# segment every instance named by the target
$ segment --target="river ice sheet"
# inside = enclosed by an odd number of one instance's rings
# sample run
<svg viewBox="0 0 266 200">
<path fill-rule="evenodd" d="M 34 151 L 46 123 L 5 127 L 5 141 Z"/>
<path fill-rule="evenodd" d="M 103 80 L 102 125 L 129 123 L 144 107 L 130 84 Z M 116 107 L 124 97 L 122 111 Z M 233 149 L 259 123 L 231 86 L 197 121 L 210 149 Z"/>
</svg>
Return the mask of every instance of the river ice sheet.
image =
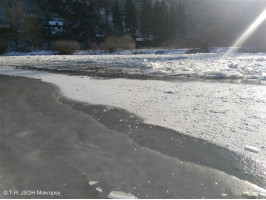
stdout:
<svg viewBox="0 0 266 200">
<path fill-rule="evenodd" d="M 85 76 L 71 76 L 22 70 L 2 66 L 0 69 L 0 74 L 23 76 L 42 79 L 43 81 L 55 84 L 61 89 L 63 95 L 72 99 L 93 104 L 100 104 L 112 107 L 116 107 L 124 109 L 136 114 L 144 119 L 146 123 L 154 124 L 165 127 L 170 128 L 195 137 L 202 138 L 235 151 L 244 152 L 265 162 L 266 158 L 266 106 L 266 94 L 265 85 L 245 84 L 236 84 L 219 82 L 183 81 L 138 80 L 128 79 L 97 79 Z M 249 152 L 244 149 L 246 145 L 253 146 L 259 149 L 258 153 Z"/>
<path fill-rule="evenodd" d="M 244 151 L 245 144 L 259 149 L 257 156 L 266 158 L 266 92 L 265 88 L 266 70 L 266 54 L 261 53 L 253 54 L 238 53 L 225 56 L 221 53 L 203 54 L 182 54 L 178 51 L 164 51 L 163 55 L 154 54 L 138 55 L 85 55 L 63 56 L 56 55 L 18 56 L 0 56 L 0 73 L 39 78 L 45 81 L 53 83 L 59 86 L 63 95 L 73 99 L 94 104 L 101 104 L 125 109 L 142 117 L 148 123 L 155 124 L 173 129 L 189 135 L 202 138 L 237 151 Z M 218 81 L 201 82 L 197 81 L 174 81 L 113 79 L 95 79 L 88 77 L 59 75 L 21 70 L 3 66 L 27 66 L 38 69 L 85 71 L 94 68 L 108 69 L 117 68 L 124 70 L 133 69 L 148 74 L 162 74 L 172 76 L 195 76 L 199 78 L 248 79 L 262 80 L 262 85 L 248 84 L 235 84 Z"/>
</svg>

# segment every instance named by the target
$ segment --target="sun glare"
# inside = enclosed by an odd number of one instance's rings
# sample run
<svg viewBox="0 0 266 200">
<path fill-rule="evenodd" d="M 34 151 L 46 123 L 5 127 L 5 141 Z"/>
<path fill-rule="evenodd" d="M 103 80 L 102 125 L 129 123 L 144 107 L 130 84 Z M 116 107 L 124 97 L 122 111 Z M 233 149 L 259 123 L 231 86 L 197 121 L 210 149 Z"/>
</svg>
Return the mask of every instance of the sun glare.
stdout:
<svg viewBox="0 0 266 200">
<path fill-rule="evenodd" d="M 232 46 L 233 47 L 240 47 L 252 34 L 264 21 L 265 19 L 266 21 L 266 7 L 264 10 L 256 19 L 244 32 Z M 232 48 L 230 49 L 226 52 L 224 56 L 228 55 L 229 54 L 234 52 L 235 48 Z"/>
</svg>

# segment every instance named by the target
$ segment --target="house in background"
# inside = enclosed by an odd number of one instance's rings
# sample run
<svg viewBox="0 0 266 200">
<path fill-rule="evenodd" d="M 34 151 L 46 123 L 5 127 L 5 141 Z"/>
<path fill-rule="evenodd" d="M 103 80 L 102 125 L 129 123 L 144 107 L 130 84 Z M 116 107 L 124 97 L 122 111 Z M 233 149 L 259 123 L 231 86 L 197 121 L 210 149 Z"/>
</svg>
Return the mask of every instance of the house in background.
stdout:
<svg viewBox="0 0 266 200">
<path fill-rule="evenodd" d="M 64 27 L 62 26 L 64 26 L 63 22 L 59 21 L 48 21 L 48 23 L 47 28 L 49 32 L 53 35 L 62 35 L 63 31 L 64 31 Z"/>
</svg>

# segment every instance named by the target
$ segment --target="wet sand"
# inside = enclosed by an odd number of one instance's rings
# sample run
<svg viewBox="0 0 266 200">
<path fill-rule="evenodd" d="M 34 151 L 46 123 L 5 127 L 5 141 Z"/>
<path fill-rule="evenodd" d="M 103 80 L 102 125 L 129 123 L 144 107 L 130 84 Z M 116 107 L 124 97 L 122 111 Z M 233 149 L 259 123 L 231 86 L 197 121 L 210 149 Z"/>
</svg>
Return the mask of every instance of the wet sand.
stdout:
<svg viewBox="0 0 266 200">
<path fill-rule="evenodd" d="M 0 76 L 0 193 L 0 198 L 106 198 L 111 191 L 123 191 L 134 195 L 139 198 L 241 198 L 242 192 L 258 190 L 252 183 L 262 187 L 266 187 L 264 169 L 260 164 L 243 155 L 238 154 L 200 139 L 192 138 L 165 128 L 144 124 L 141 119 L 125 111 L 114 108 L 99 106 L 94 106 L 68 100 L 60 97 L 60 91 L 53 85 L 32 79 Z M 61 194 L 52 196 L 51 193 L 41 195 L 38 191 L 53 191 Z M 98 181 L 96 185 L 90 185 L 88 181 Z M 101 188 L 102 192 L 96 191 L 97 186 Z"/>
</svg>

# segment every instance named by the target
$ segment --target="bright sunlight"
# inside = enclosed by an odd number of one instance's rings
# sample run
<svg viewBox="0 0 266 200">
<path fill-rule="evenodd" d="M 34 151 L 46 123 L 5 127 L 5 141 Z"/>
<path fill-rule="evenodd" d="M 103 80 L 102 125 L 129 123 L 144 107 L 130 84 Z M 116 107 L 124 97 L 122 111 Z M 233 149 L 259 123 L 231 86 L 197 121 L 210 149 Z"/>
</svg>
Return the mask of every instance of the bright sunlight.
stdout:
<svg viewBox="0 0 266 200">
<path fill-rule="evenodd" d="M 247 29 L 239 38 L 232 46 L 233 47 L 238 47 L 242 45 L 254 32 L 264 21 L 266 18 L 266 7 L 264 10 L 256 19 Z M 225 56 L 229 54 L 234 52 L 235 48 L 232 48 L 228 50 L 224 55 Z"/>
</svg>

